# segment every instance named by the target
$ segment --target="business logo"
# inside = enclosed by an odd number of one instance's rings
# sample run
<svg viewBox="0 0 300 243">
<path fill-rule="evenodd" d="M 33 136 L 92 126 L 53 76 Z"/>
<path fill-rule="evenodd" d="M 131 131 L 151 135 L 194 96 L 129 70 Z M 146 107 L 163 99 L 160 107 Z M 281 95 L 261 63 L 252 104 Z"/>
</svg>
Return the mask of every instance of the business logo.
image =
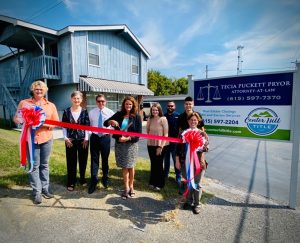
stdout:
<svg viewBox="0 0 300 243">
<path fill-rule="evenodd" d="M 274 111 L 268 108 L 257 108 L 249 113 L 245 121 L 249 130 L 253 133 L 257 135 L 264 136 L 271 134 L 276 130 L 278 126 L 281 121 L 280 119 Z"/>
<path fill-rule="evenodd" d="M 206 103 L 210 103 L 214 101 L 212 100 L 220 100 L 222 99 L 220 95 L 219 88 L 218 86 L 210 85 L 210 83 L 208 83 L 207 86 L 203 86 L 199 88 L 199 91 L 196 99 L 200 101 L 204 101 Z M 206 90 L 208 92 L 205 92 Z M 213 91 L 213 96 L 212 94 Z M 204 94 L 205 93 L 205 96 Z"/>
</svg>

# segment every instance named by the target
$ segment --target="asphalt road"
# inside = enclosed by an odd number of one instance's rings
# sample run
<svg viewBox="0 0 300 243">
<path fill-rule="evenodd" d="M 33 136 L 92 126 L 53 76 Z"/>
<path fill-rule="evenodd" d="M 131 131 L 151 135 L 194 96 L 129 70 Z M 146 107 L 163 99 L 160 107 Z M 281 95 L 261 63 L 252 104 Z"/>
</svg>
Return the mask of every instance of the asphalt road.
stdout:
<svg viewBox="0 0 300 243">
<path fill-rule="evenodd" d="M 270 141 L 266 141 L 251 139 L 229 137 L 215 136 L 210 136 L 210 150 L 206 155 L 209 166 L 205 176 L 219 181 L 226 185 L 233 186 L 244 190 L 249 193 L 253 192 L 266 197 L 274 199 L 288 206 L 289 199 L 289 195 L 292 149 L 292 144 L 287 142 Z M 139 143 L 139 156 L 145 158 L 149 158 L 146 145 L 147 141 L 142 138 Z M 298 182 L 297 205 L 300 206 L 300 167 L 299 165 L 298 178 Z"/>
</svg>

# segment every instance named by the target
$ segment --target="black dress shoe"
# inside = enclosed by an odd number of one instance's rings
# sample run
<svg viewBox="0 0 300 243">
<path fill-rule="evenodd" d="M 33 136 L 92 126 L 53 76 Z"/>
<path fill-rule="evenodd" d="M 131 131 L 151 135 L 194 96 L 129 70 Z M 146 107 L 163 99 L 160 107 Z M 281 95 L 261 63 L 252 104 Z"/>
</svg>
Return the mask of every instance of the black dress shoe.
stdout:
<svg viewBox="0 0 300 243">
<path fill-rule="evenodd" d="M 98 184 L 94 183 L 91 183 L 88 189 L 88 193 L 91 194 L 96 190 L 96 185 Z"/>
<path fill-rule="evenodd" d="M 107 177 L 107 179 L 103 179 L 103 177 L 101 181 L 104 187 L 104 188 L 108 188 L 109 182 Z"/>
</svg>

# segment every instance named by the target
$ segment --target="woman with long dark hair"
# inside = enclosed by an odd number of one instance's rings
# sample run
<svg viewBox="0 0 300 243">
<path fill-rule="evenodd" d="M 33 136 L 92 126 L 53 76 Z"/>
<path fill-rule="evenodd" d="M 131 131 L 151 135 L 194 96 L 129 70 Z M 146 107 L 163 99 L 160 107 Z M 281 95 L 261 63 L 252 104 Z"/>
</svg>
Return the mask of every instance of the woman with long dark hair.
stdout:
<svg viewBox="0 0 300 243">
<path fill-rule="evenodd" d="M 124 185 L 124 191 L 121 198 L 126 199 L 130 196 L 130 197 L 134 197 L 135 194 L 134 189 L 134 178 L 135 172 L 134 168 L 136 161 L 138 153 L 138 145 L 139 137 L 130 136 L 122 135 L 112 135 L 115 140 L 115 154 L 117 166 L 122 168 L 123 179 Z M 104 122 L 104 125 L 107 126 L 111 125 L 117 129 L 124 131 L 142 133 L 142 124 L 140 115 L 138 113 L 138 108 L 136 100 L 132 96 L 128 96 L 124 98 L 122 104 L 121 111 L 116 112 L 113 116 Z"/>
<path fill-rule="evenodd" d="M 164 187 L 165 183 L 165 178 L 163 168 L 163 163 L 165 151 L 165 146 L 169 144 L 169 142 L 162 140 L 158 140 L 148 139 L 147 146 L 149 156 L 151 164 L 149 184 L 150 188 L 156 191 L 160 191 Z M 168 122 L 166 118 L 163 114 L 160 104 L 154 103 L 150 109 L 150 116 L 147 121 L 147 133 L 153 135 L 163 136 L 168 137 Z"/>
</svg>

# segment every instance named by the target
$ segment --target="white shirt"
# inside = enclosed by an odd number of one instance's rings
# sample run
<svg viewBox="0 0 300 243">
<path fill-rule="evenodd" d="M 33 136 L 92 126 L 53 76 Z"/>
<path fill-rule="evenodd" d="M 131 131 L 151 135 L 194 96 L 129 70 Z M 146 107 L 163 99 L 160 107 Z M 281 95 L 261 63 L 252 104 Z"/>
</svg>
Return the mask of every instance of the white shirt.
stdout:
<svg viewBox="0 0 300 243">
<path fill-rule="evenodd" d="M 89 113 L 90 126 L 98 127 L 98 122 L 100 110 L 97 106 L 96 108 L 93 108 Z M 101 110 L 102 112 L 102 121 L 103 123 L 113 115 L 114 115 L 114 112 L 110 109 L 106 107 L 105 107 Z M 109 128 L 111 127 L 107 127 L 103 126 L 103 128 Z M 92 132 L 95 134 L 98 134 L 94 132 Z"/>
<path fill-rule="evenodd" d="M 71 111 L 71 113 L 76 123 L 77 123 L 79 117 L 81 113 L 82 109 L 81 108 L 79 112 L 75 112 Z M 62 128 L 63 134 L 65 140 L 68 139 L 67 134 L 67 130 L 66 128 Z M 85 136 L 84 140 L 89 140 L 89 132 L 87 131 L 85 132 Z"/>
</svg>

